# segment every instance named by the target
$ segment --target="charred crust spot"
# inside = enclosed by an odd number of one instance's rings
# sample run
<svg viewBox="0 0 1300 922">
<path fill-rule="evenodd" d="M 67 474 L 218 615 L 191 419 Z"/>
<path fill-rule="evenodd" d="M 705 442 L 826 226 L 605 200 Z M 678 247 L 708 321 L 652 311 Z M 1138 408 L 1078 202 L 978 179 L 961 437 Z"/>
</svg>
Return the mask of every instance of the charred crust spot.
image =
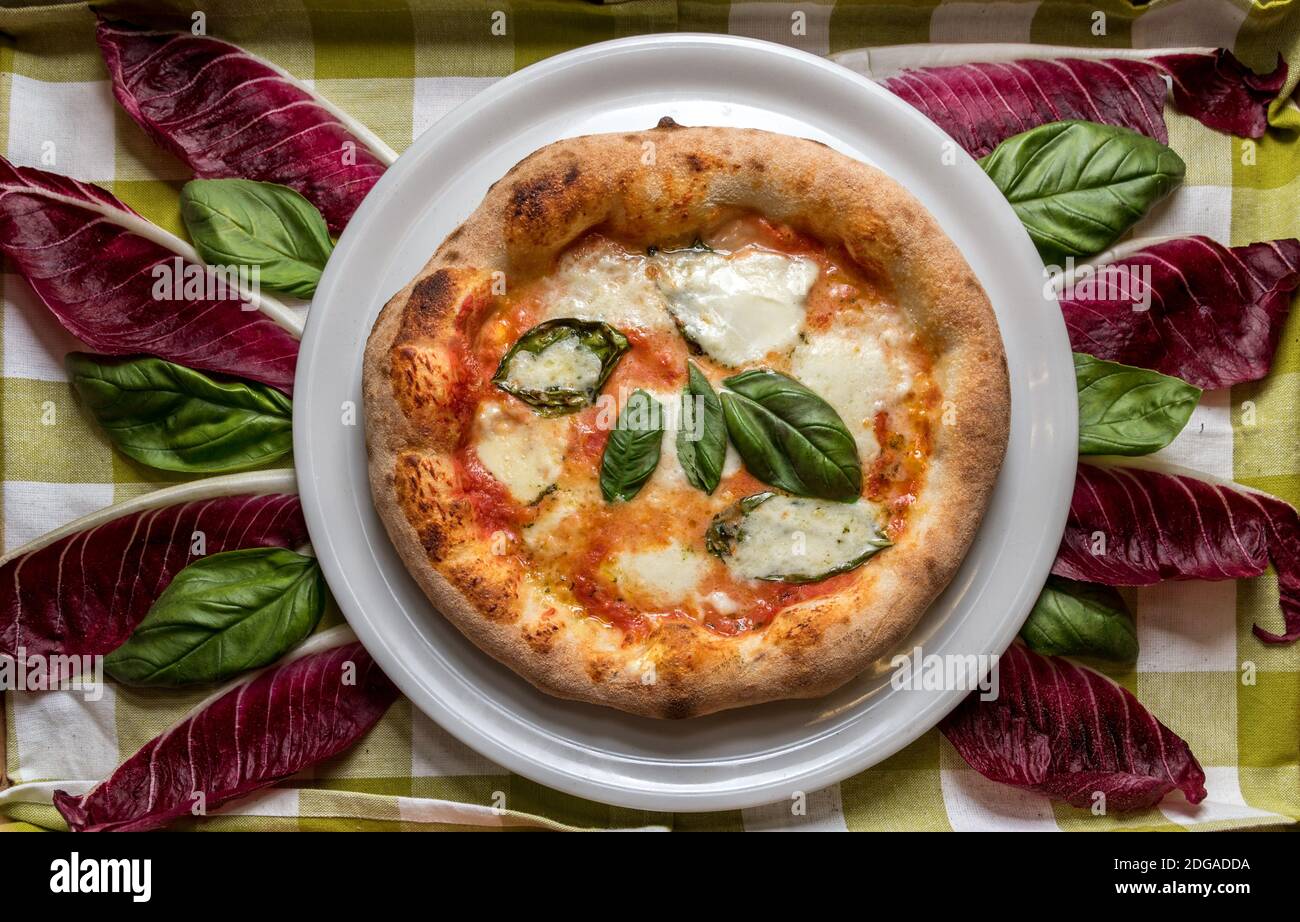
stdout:
<svg viewBox="0 0 1300 922">
<path fill-rule="evenodd" d="M 447 536 L 441 528 L 436 525 L 432 525 L 418 530 L 418 536 L 422 546 L 429 560 L 436 562 L 442 560 L 445 556 L 448 546 Z"/>
<path fill-rule="evenodd" d="M 437 512 L 435 479 L 426 468 L 426 463 L 418 455 L 408 454 L 400 458 L 396 484 L 408 513 L 415 513 L 415 518 L 421 521 L 426 521 Z"/>
<path fill-rule="evenodd" d="M 449 241 L 454 241 L 460 238 L 464 231 L 464 226 L 462 225 L 456 228 L 450 233 L 446 239 Z"/>
<path fill-rule="evenodd" d="M 781 645 L 788 651 L 805 651 L 818 645 L 822 637 L 822 630 L 818 623 L 814 613 L 808 613 L 784 629 L 780 638 Z"/>
<path fill-rule="evenodd" d="M 515 622 L 518 618 L 515 602 L 516 594 L 513 584 L 506 584 L 504 572 L 487 577 L 477 571 L 473 565 L 454 565 L 449 568 L 448 575 L 484 618 L 494 623 L 507 624 Z"/>
<path fill-rule="evenodd" d="M 594 684 L 600 684 L 606 681 L 615 670 L 614 666 L 608 658 L 596 656 L 592 656 L 587 660 L 586 669 L 587 675 Z"/>
<path fill-rule="evenodd" d="M 662 716 L 667 719 L 683 719 L 691 717 L 695 712 L 694 704 L 689 698 L 675 696 L 665 701 L 662 710 Z"/>
<path fill-rule="evenodd" d="M 660 118 L 656 126 L 657 129 L 668 130 L 678 129 L 683 127 L 672 118 L 673 117 L 665 116 Z"/>
<path fill-rule="evenodd" d="M 399 454 L 394 470 L 394 489 L 406 520 L 410 523 L 428 558 L 435 562 L 441 561 L 454 546 L 456 532 L 464 527 L 467 511 L 461 502 L 444 500 L 447 477 L 433 460 L 414 452 Z"/>
<path fill-rule="evenodd" d="M 552 188 L 552 180 L 548 177 L 541 177 L 534 180 L 517 184 L 514 189 L 511 198 L 513 214 L 515 218 L 527 217 L 531 219 L 541 219 L 545 212 L 545 201 Z"/>
<path fill-rule="evenodd" d="M 690 169 L 694 172 L 699 173 L 704 171 L 705 167 L 704 161 L 697 154 L 691 153 L 685 155 L 684 159 Z"/>
<path fill-rule="evenodd" d="M 555 638 L 563 628 L 562 623 L 551 619 L 532 627 L 522 627 L 521 632 L 524 639 L 533 650 L 540 655 L 544 655 L 550 652 Z"/>
<path fill-rule="evenodd" d="M 695 641 L 695 629 L 688 624 L 662 624 L 657 632 L 658 643 L 655 652 L 655 669 L 658 682 L 666 688 L 680 687 L 689 683 L 700 665 L 697 657 L 701 651 Z"/>
<path fill-rule="evenodd" d="M 460 260 L 460 255 L 458 251 L 454 249 L 446 251 L 445 257 L 450 261 L 456 262 Z"/>
<path fill-rule="evenodd" d="M 415 311 L 423 314 L 432 313 L 440 313 L 450 306 L 456 287 L 455 281 L 450 270 L 440 269 L 433 274 L 423 279 L 415 285 L 408 303 Z"/>
<path fill-rule="evenodd" d="M 405 414 L 412 417 L 428 412 L 441 419 L 446 413 L 439 412 L 454 383 L 454 378 L 450 369 L 429 347 L 400 344 L 393 348 L 391 360 L 393 392 Z"/>
<path fill-rule="evenodd" d="M 563 173 L 551 173 L 517 183 L 514 187 L 511 196 L 511 210 L 514 218 L 537 222 L 547 221 L 555 212 L 558 201 L 565 190 L 574 186 L 582 176 L 579 166 L 575 163 L 568 166 Z"/>
<path fill-rule="evenodd" d="M 766 168 L 766 163 L 758 158 L 750 158 L 747 162 L 747 166 L 754 171 L 760 173 L 765 172 Z"/>
</svg>

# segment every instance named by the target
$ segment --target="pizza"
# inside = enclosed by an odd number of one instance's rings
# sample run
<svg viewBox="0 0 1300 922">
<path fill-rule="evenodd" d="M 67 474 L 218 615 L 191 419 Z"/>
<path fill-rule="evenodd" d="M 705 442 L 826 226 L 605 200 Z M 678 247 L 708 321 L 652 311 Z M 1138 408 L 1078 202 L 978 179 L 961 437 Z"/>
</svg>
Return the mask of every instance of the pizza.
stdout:
<svg viewBox="0 0 1300 922">
<path fill-rule="evenodd" d="M 483 650 L 547 693 L 653 717 L 688 717 L 771 700 L 823 696 L 892 652 L 954 575 L 982 519 L 1006 446 L 1010 403 L 1004 352 L 989 299 L 954 245 L 917 200 L 885 174 L 816 142 L 754 130 L 679 126 L 667 119 L 648 131 L 580 137 L 551 144 L 523 160 L 491 188 L 477 210 L 444 241 L 418 276 L 384 306 L 366 346 L 363 387 L 373 501 L 403 562 L 436 608 Z"/>
</svg>

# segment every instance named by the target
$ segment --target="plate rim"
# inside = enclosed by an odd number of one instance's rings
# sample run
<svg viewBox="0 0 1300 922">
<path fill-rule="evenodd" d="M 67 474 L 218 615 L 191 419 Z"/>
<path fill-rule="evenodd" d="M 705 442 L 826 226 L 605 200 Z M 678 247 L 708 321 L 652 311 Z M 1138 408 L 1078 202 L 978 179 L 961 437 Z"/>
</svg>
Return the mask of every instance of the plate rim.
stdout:
<svg viewBox="0 0 1300 922">
<path fill-rule="evenodd" d="M 914 715 L 913 725 L 893 733 L 883 744 L 856 746 L 850 753 L 775 782 L 750 788 L 720 790 L 703 786 L 695 789 L 641 790 L 557 767 L 506 746 L 426 693 L 420 679 L 386 640 L 380 626 L 365 615 L 361 604 L 333 587 L 350 584 L 325 522 L 327 499 L 320 492 L 310 417 L 313 400 L 306 379 L 310 377 L 326 311 L 314 308 L 328 301 L 348 255 L 359 246 L 361 228 L 400 189 L 402 177 L 423 148 L 435 144 L 430 129 L 414 140 L 371 191 L 340 238 L 335 255 L 323 273 L 304 332 L 295 382 L 294 457 L 303 509 L 310 534 L 326 534 L 325 541 L 312 540 L 335 599 L 355 633 L 413 705 L 464 744 L 512 772 L 573 795 L 633 809 L 687 812 L 738 809 L 770 803 L 795 788 L 812 791 L 834 784 L 897 753 L 932 728 L 966 696 L 957 690 L 932 693 Z M 867 78 L 817 55 L 758 39 L 703 33 L 662 33 L 627 37 L 585 46 L 542 60 L 503 78 L 445 114 L 435 125 L 440 135 L 457 132 L 480 109 L 508 95 L 525 82 L 539 80 L 572 66 L 650 47 L 715 48 L 723 46 L 780 55 L 845 80 L 903 110 L 933 139 L 950 140 L 929 120 Z M 1004 616 L 982 647 L 1000 653 L 1013 641 L 1032 601 L 1031 597 L 1016 616 Z M 1063 488 L 1060 506 L 1044 515 L 1049 535 L 1063 532 L 1071 491 Z M 1053 438 L 1072 447 L 1077 441 L 1077 417 L 1057 421 L 1064 431 Z M 1041 555 L 1026 572 L 1041 570 L 1044 581 L 1050 569 L 1051 555 Z M 1074 482 L 1073 462 L 1056 478 L 1066 484 Z M 1069 355 L 1063 320 L 1057 320 L 1059 340 Z M 1027 233 L 1016 245 L 1033 251 Z M 665 759 L 672 764 L 687 764 L 685 759 Z M 363 502 L 371 503 L 368 484 Z"/>
</svg>

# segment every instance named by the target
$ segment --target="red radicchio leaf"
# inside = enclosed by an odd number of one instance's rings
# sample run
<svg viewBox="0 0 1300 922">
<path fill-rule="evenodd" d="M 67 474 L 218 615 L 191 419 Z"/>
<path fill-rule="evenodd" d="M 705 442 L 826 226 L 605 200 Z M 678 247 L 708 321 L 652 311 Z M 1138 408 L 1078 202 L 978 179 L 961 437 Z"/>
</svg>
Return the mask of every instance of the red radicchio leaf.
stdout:
<svg viewBox="0 0 1300 922">
<path fill-rule="evenodd" d="M 985 702 L 973 691 L 939 726 L 943 733 L 969 766 L 994 781 L 1032 790 L 1079 807 L 1092 807 L 1095 792 L 1104 792 L 1107 811 L 1127 811 L 1151 807 L 1176 788 L 1194 805 L 1206 797 L 1204 772 L 1184 740 L 1165 727 L 1130 692 L 1106 678 L 1061 658 L 1042 656 L 1017 643 L 999 658 L 997 699 Z"/>
<path fill-rule="evenodd" d="M 1146 60 L 1120 58 L 1094 59 L 1070 58 L 969 64 L 904 70 L 882 84 L 935 122 L 975 158 L 988 154 L 1004 139 L 1046 123 L 1070 119 L 1079 119 L 1130 128 L 1167 144 L 1168 137 L 1162 109 L 1167 92 L 1164 73 L 1170 73 L 1177 106 L 1210 127 L 1259 138 L 1265 132 L 1267 103 L 1281 88 L 1287 70 L 1283 63 L 1271 74 L 1259 77 L 1247 69 L 1226 49 L 1208 53 L 1181 54 Z"/>
<path fill-rule="evenodd" d="M 1098 284 L 1081 297 L 1078 289 L 1060 300 L 1073 350 L 1108 360 L 1155 369 L 1209 390 L 1258 379 L 1267 374 L 1291 305 L 1292 293 L 1300 284 L 1300 242 L 1292 238 L 1228 248 L 1207 237 L 1195 236 L 1157 243 L 1109 264 L 1109 268 L 1122 268 L 1130 281 L 1128 287 Z M 1135 308 L 1135 298 L 1145 298 L 1149 290 L 1150 302 L 1145 310 Z"/>
<path fill-rule="evenodd" d="M 243 178 L 289 185 L 314 204 L 324 216 L 331 231 L 339 234 L 386 166 L 344 122 L 340 113 L 317 98 L 283 71 L 229 43 L 189 32 L 147 30 L 100 18 L 95 35 L 111 76 L 115 97 L 133 119 L 160 145 L 187 163 L 199 178 Z"/>
<path fill-rule="evenodd" d="M 52 800 L 73 831 L 141 831 L 156 828 L 190 813 L 200 792 L 207 811 L 273 784 L 350 747 L 381 718 L 398 694 L 359 642 L 316 653 L 270 669 L 224 695 L 147 744 L 104 781 L 80 798 L 57 790 Z"/>
<path fill-rule="evenodd" d="M 1288 643 L 1300 638 L 1300 521 L 1293 506 L 1264 494 L 1222 486 L 1186 476 L 1132 468 L 1101 467 L 1079 464 L 1066 528 L 1052 572 L 1060 576 L 1118 586 L 1145 586 L 1169 579 L 1223 580 L 1258 576 L 1271 560 L 1277 570 L 1285 633 L 1275 634 L 1254 626 L 1254 634 L 1267 643 Z"/>
<path fill-rule="evenodd" d="M 1028 59 L 1002 63 L 979 63 L 907 70 L 883 82 L 886 87 L 933 120 L 975 158 L 990 153 L 1002 140 L 1041 124 L 1068 119 L 1080 119 L 1126 127 L 1166 142 L 1168 138 L 1161 109 L 1167 88 L 1158 70 L 1143 62 L 1121 59 L 1097 61 L 1081 59 L 1040 60 Z"/>
<path fill-rule="evenodd" d="M 234 289 L 185 291 L 186 280 L 210 278 L 184 242 L 163 245 L 168 236 L 102 188 L 41 170 L 15 166 L 0 156 L 0 246 L 63 326 L 95 351 L 111 355 L 150 354 L 191 368 L 252 379 L 291 394 L 298 349 L 297 340 L 261 311 L 248 309 Z M 172 276 L 171 297 L 158 297 L 163 272 Z M 211 293 L 230 297 L 202 297 Z"/>
<path fill-rule="evenodd" d="M 203 532 L 206 555 L 249 547 L 298 548 L 309 540 L 298 496 L 290 494 L 220 496 L 128 514 L 62 538 L 0 564 L 0 657 L 105 655 L 124 643 L 174 576 L 191 561 L 191 544 L 195 532 Z"/>
<path fill-rule="evenodd" d="M 1170 75 L 1175 104 L 1179 109 L 1212 129 L 1244 137 L 1258 138 L 1263 136 L 1267 128 L 1267 106 L 1278 94 L 1286 80 L 1287 66 L 1280 53 L 1275 69 L 1267 75 L 1255 74 L 1226 49 L 1218 49 L 1211 53 L 1191 53 L 1164 55 L 1151 59 Z"/>
</svg>

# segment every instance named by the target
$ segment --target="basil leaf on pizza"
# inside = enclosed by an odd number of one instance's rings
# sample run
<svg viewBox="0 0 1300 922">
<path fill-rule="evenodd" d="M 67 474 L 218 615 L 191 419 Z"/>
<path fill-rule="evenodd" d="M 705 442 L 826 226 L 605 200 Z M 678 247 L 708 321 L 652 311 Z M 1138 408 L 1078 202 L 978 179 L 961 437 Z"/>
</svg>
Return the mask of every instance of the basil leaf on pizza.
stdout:
<svg viewBox="0 0 1300 922">
<path fill-rule="evenodd" d="M 759 505 L 776 495 L 770 491 L 744 497 L 718 513 L 711 522 L 705 536 L 705 546 L 708 551 L 721 559 L 730 556 L 739 537 L 740 526 L 746 515 Z"/>
<path fill-rule="evenodd" d="M 748 470 L 759 480 L 797 495 L 850 502 L 862 495 L 862 470 L 857 444 L 838 414 L 828 403 L 793 378 L 765 368 L 753 369 L 725 379 L 722 401 L 727 430 Z"/>
<path fill-rule="evenodd" d="M 706 547 L 741 578 L 798 583 L 814 582 L 855 569 L 892 544 L 880 526 L 880 510 L 875 504 L 862 500 L 846 503 L 780 495 L 768 492 L 746 497 L 716 515 L 706 534 Z"/>
<path fill-rule="evenodd" d="M 689 246 L 683 247 L 662 247 L 656 244 L 653 244 L 647 247 L 647 255 L 654 256 L 661 254 L 668 254 L 692 252 L 692 251 L 715 252 L 714 248 L 707 243 L 700 237 L 696 236 L 692 241 Z"/>
<path fill-rule="evenodd" d="M 638 389 L 631 394 L 619 415 L 616 427 L 609 435 L 604 449 L 598 481 L 604 498 L 607 502 L 621 502 L 630 500 L 639 492 L 656 468 L 660 457 L 664 425 L 662 405 L 644 390 Z"/>
<path fill-rule="evenodd" d="M 492 380 L 501 389 L 517 397 L 546 417 L 569 414 L 592 404 L 622 356 L 630 347 L 627 337 L 607 323 L 569 318 L 558 318 L 541 323 L 526 332 L 503 357 Z"/>
<path fill-rule="evenodd" d="M 1158 141 L 1128 129 L 1084 121 L 1060 121 L 1039 126 L 1005 140 L 978 162 L 1008 199 L 1045 261 L 1061 263 L 1068 257 L 1083 257 L 1102 252 L 1184 179 L 1185 164 L 1173 150 Z"/>
<path fill-rule="evenodd" d="M 1109 454 L 1130 456 L 1148 454 L 1167 446 L 1185 426 L 1201 395 L 1200 389 L 1180 379 L 1154 371 L 1103 360 L 1080 353 L 1074 353 L 1079 405 L 1079 451 L 1081 455 Z"/>
<path fill-rule="evenodd" d="M 721 480 L 727 445 L 727 428 L 721 402 L 707 378 L 693 362 L 688 362 L 688 383 L 681 396 L 680 422 L 676 436 L 677 459 L 690 485 L 711 495 Z"/>
</svg>

